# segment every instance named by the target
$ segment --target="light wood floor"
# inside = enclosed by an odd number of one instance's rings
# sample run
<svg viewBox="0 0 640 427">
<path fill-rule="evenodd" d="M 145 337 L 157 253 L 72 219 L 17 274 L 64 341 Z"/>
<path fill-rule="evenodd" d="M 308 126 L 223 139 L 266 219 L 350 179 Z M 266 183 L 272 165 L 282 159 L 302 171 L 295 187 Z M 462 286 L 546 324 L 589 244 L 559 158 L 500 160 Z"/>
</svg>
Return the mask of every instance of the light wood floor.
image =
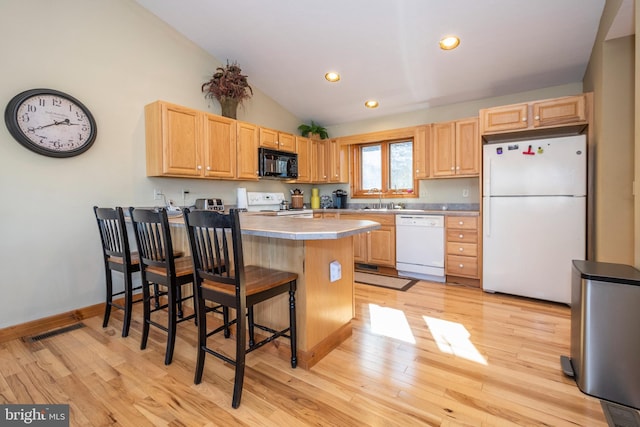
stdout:
<svg viewBox="0 0 640 427">
<path fill-rule="evenodd" d="M 486 294 L 476 289 L 421 282 L 404 292 L 356 284 L 356 317 L 352 336 L 309 371 L 291 368 L 288 362 L 276 356 L 273 344 L 248 355 L 243 398 L 239 410 L 231 409 L 232 369 L 214 357 L 207 358 L 203 384 L 193 385 L 196 334 L 193 323 L 180 324 L 173 364 L 164 367 L 164 334 L 152 331 L 147 350 L 139 350 L 141 312 L 138 304 L 129 338 L 120 338 L 121 311 L 114 311 L 109 328 L 103 329 L 99 317 L 83 320 L 86 327 L 38 341 L 14 340 L 0 344 L 0 403 L 70 403 L 72 426 L 138 426 L 157 425 L 180 426 L 219 425 L 292 426 L 405 426 L 422 425 L 445 426 L 607 426 L 598 400 L 581 393 L 573 381 L 562 375 L 558 357 L 569 354 L 570 312 L 569 307 L 501 295 Z M 220 346 L 232 351 L 233 341 L 220 338 Z"/>
</svg>

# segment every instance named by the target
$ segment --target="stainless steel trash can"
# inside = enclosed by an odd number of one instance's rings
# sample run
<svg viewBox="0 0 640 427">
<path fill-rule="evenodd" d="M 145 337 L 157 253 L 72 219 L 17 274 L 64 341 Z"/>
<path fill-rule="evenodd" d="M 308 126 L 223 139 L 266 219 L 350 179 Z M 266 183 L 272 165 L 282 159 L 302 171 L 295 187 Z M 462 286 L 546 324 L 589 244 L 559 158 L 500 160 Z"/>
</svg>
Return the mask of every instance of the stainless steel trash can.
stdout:
<svg viewBox="0 0 640 427">
<path fill-rule="evenodd" d="M 570 362 L 577 385 L 582 392 L 603 399 L 640 409 L 640 271 L 627 265 L 574 260 L 572 271 L 571 333 L 571 351 Z"/>
</svg>

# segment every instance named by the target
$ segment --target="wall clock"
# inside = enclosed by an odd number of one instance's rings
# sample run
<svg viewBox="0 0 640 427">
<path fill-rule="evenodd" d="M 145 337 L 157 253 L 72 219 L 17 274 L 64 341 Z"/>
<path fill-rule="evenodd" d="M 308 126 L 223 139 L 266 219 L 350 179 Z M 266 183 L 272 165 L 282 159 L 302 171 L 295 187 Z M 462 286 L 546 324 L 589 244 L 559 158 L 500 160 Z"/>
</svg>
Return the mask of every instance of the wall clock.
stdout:
<svg viewBox="0 0 640 427">
<path fill-rule="evenodd" d="M 10 100 L 5 110 L 5 123 L 12 136 L 21 144 L 30 150 L 42 155 L 59 158 L 76 156 L 88 150 L 95 141 L 97 134 L 96 122 L 88 108 L 75 98 L 65 93 L 50 89 L 33 89 L 22 92 Z"/>
</svg>

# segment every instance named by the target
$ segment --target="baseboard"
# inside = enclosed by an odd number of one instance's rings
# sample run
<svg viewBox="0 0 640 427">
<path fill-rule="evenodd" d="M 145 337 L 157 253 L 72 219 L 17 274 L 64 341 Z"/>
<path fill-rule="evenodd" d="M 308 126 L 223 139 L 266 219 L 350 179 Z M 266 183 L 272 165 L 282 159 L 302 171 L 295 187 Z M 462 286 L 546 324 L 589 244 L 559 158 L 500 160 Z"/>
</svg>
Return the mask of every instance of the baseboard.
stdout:
<svg viewBox="0 0 640 427">
<path fill-rule="evenodd" d="M 23 337 L 35 335 L 72 324 L 76 323 L 84 319 L 96 316 L 102 316 L 104 312 L 104 303 L 100 303 L 95 305 L 47 317 L 1 329 L 0 330 L 0 343 Z"/>
</svg>

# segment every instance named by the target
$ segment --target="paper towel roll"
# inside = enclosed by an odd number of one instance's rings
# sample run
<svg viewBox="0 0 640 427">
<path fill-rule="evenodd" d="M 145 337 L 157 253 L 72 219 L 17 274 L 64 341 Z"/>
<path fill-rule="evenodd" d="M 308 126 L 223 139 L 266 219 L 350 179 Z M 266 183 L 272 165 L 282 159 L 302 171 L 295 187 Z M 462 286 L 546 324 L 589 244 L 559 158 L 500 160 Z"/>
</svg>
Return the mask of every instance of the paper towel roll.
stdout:
<svg viewBox="0 0 640 427">
<path fill-rule="evenodd" d="M 237 188 L 237 208 L 240 209 L 247 209 L 247 193 L 246 188 Z"/>
</svg>

